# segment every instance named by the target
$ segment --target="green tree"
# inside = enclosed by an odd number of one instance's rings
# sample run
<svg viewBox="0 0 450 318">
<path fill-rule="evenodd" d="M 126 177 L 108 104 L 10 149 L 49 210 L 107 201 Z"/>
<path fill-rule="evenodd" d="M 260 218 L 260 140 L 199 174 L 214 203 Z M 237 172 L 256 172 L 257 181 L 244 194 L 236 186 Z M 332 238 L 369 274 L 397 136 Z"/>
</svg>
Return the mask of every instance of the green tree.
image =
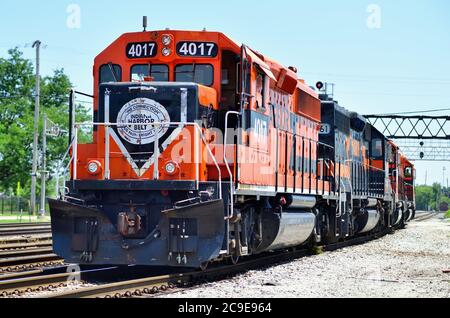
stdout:
<svg viewBox="0 0 450 318">
<path fill-rule="evenodd" d="M 17 48 L 8 51 L 8 57 L 0 59 L 0 192 L 14 193 L 19 181 L 23 188 L 22 195 L 28 195 L 30 191 L 30 175 L 31 171 L 34 116 L 35 77 L 32 62 L 22 57 L 24 56 Z M 50 120 L 68 132 L 69 121 L 68 106 L 69 91 L 72 85 L 64 70 L 55 70 L 52 76 L 43 77 L 41 83 L 41 114 L 45 112 Z M 56 138 L 48 138 L 47 161 L 49 170 L 54 173 L 58 161 L 67 148 L 68 141 L 67 135 Z M 89 121 L 89 112 L 83 107 L 77 107 L 77 121 Z M 40 131 L 40 136 L 42 139 L 42 118 L 41 116 Z"/>
<path fill-rule="evenodd" d="M 435 197 L 433 192 L 433 188 L 428 186 L 418 186 L 416 189 L 416 204 L 418 209 L 421 210 L 427 210 L 427 209 L 432 207 L 433 201 L 435 202 L 436 201 L 436 197 Z"/>
</svg>

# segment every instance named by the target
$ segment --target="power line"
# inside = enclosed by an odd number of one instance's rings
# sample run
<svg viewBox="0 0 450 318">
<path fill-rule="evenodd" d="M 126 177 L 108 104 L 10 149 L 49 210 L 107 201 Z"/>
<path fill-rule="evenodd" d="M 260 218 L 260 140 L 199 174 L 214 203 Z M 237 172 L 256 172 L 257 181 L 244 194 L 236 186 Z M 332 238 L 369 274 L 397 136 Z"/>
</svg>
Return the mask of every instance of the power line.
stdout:
<svg viewBox="0 0 450 318">
<path fill-rule="evenodd" d="M 90 101 L 81 101 L 77 100 L 76 103 L 86 104 L 93 105 L 94 103 Z"/>
<path fill-rule="evenodd" d="M 413 81 L 420 82 L 445 83 L 450 83 L 450 78 L 440 78 L 424 77 L 404 76 L 382 75 L 367 75 L 345 74 L 322 73 L 314 72 L 301 72 L 306 75 L 325 77 L 329 77 L 340 78 L 344 80 L 372 81 L 373 80 L 380 81 L 378 80 L 388 81 L 409 82 Z"/>
<path fill-rule="evenodd" d="M 0 99 L 13 99 L 28 98 L 34 98 L 34 96 L 19 95 L 16 95 L 12 96 L 0 96 Z"/>
<path fill-rule="evenodd" d="M 450 108 L 447 108 L 443 109 L 439 109 L 420 111 L 402 112 L 385 114 L 371 115 L 372 116 L 387 116 L 404 115 L 417 114 L 434 113 L 439 112 L 450 111 Z"/>
</svg>

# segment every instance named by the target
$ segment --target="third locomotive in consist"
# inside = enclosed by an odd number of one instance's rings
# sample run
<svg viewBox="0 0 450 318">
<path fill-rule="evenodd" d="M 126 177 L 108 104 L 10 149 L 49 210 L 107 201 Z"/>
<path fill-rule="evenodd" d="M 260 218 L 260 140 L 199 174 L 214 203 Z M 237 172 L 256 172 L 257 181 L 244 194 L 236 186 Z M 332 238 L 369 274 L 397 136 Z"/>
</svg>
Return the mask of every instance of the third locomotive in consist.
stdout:
<svg viewBox="0 0 450 318">
<path fill-rule="evenodd" d="M 415 216 L 414 167 L 401 153 L 399 148 L 362 117 L 341 107 L 319 83 L 317 92 L 299 78 L 295 67 L 285 67 L 264 55 L 217 32 L 165 30 L 124 34 L 97 56 L 94 65 L 94 119 L 92 123 L 72 123 L 70 151 L 70 180 L 66 182 L 58 200 L 50 200 L 54 250 L 69 263 L 160 266 L 202 268 L 211 262 L 227 259 L 237 262 L 241 257 L 311 244 L 328 244 L 400 228 Z M 93 128 L 94 138 L 91 144 L 80 144 L 77 136 L 87 128 Z"/>
</svg>

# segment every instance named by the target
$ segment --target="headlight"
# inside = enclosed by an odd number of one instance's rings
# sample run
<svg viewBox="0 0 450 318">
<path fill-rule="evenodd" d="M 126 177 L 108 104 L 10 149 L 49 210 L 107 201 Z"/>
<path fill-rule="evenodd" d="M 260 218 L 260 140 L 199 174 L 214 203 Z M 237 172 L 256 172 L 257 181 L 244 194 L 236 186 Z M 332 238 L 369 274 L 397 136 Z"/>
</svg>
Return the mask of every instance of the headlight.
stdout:
<svg viewBox="0 0 450 318">
<path fill-rule="evenodd" d="M 97 161 L 90 161 L 88 164 L 87 169 L 88 167 L 88 172 L 93 175 L 96 175 L 100 173 L 101 171 L 101 164 Z"/>
<path fill-rule="evenodd" d="M 177 164 L 173 162 L 170 162 L 166 164 L 165 169 L 166 173 L 170 175 L 174 175 L 177 171 Z"/>
<path fill-rule="evenodd" d="M 172 40 L 170 35 L 163 35 L 162 38 L 162 42 L 164 46 L 169 46 L 171 44 Z"/>
<path fill-rule="evenodd" d="M 171 55 L 171 51 L 172 53 L 171 49 L 166 47 L 167 48 L 163 48 L 162 53 L 163 55 L 167 57 L 167 56 Z"/>
</svg>

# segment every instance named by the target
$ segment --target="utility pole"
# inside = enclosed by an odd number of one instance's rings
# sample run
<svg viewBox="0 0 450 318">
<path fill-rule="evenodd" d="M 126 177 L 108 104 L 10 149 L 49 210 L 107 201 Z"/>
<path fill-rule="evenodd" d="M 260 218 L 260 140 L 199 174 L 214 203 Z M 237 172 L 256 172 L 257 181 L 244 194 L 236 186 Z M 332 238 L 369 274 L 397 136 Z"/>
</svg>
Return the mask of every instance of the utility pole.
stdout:
<svg viewBox="0 0 450 318">
<path fill-rule="evenodd" d="M 38 159 L 38 152 L 39 130 L 39 117 L 40 95 L 40 50 L 41 42 L 38 40 L 33 43 L 33 48 L 36 48 L 36 78 L 35 101 L 34 128 L 33 154 L 32 171 L 31 178 L 32 176 L 31 189 L 31 211 L 33 215 L 36 215 L 36 194 Z"/>
<path fill-rule="evenodd" d="M 41 181 L 41 194 L 40 213 L 40 217 L 45 217 L 46 211 L 46 181 L 47 177 L 46 164 L 46 159 L 47 137 L 47 117 L 45 113 L 44 112 L 43 119 L 43 126 L 42 147 L 42 160 Z"/>
<path fill-rule="evenodd" d="M 446 187 L 445 186 L 445 176 L 446 168 L 444 165 L 443 170 L 443 175 L 442 188 Z"/>
</svg>

